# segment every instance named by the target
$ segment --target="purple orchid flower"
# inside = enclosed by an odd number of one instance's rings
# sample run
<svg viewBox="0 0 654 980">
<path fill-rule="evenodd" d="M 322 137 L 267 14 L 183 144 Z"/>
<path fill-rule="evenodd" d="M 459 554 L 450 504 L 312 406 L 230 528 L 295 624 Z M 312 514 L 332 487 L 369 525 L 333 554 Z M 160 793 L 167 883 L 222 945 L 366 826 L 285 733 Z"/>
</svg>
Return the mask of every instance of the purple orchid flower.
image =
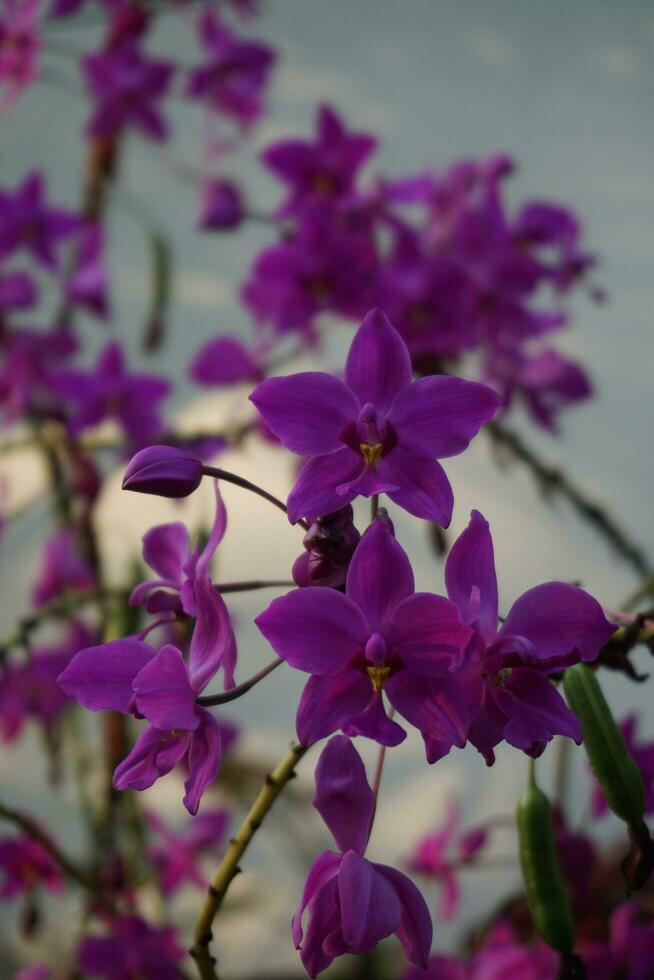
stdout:
<svg viewBox="0 0 654 980">
<path fill-rule="evenodd" d="M 189 367 L 189 373 L 192 380 L 201 385 L 220 387 L 247 381 L 259 381 L 262 377 L 262 368 L 259 357 L 248 349 L 238 338 L 227 336 L 221 336 L 211 340 L 202 346 L 193 359 Z"/>
<path fill-rule="evenodd" d="M 37 581 L 33 590 L 32 599 L 34 606 L 38 608 L 70 589 L 81 592 L 90 590 L 95 585 L 95 576 L 89 563 L 80 552 L 75 528 L 65 527 L 57 530 L 46 540 L 42 554 L 42 562 Z"/>
<path fill-rule="evenodd" d="M 556 350 L 549 348 L 529 356 L 519 346 L 493 346 L 484 361 L 483 380 L 492 385 L 503 395 L 507 409 L 515 396 L 523 401 L 532 419 L 540 426 L 554 432 L 558 432 L 557 415 L 561 410 L 591 397 L 593 390 L 589 377 L 579 364 L 563 356 Z"/>
<path fill-rule="evenodd" d="M 654 742 L 649 741 L 645 742 L 638 739 L 638 730 L 639 720 L 635 714 L 630 714 L 621 721 L 619 727 L 628 749 L 642 776 L 645 795 L 645 813 L 654 813 Z M 593 779 L 593 785 L 591 801 L 592 815 L 597 818 L 605 815 L 610 811 L 598 783 Z"/>
<path fill-rule="evenodd" d="M 217 19 L 212 10 L 205 8 L 198 20 L 198 37 L 206 57 L 204 64 L 189 74 L 186 94 L 191 98 L 201 99 L 216 112 L 227 115 L 242 127 L 247 128 L 257 120 L 263 111 L 263 97 L 268 78 L 275 61 L 275 52 L 269 47 L 261 43 L 237 39 L 233 32 Z"/>
<path fill-rule="evenodd" d="M 70 302 L 87 310 L 99 318 L 106 319 L 109 315 L 108 277 L 104 260 L 105 238 L 103 228 L 98 224 L 90 224 L 85 227 L 81 235 L 76 254 L 74 268 L 65 285 L 65 294 Z"/>
<path fill-rule="evenodd" d="M 313 802 L 329 828 L 340 850 L 320 853 L 309 872 L 299 906 L 293 918 L 293 938 L 308 974 L 314 978 L 331 964 L 335 957 L 348 953 L 360 954 L 373 949 L 380 941 L 393 933 L 399 938 L 410 961 L 424 968 L 427 963 L 432 937 L 432 924 L 425 901 L 415 885 L 402 873 L 391 867 L 370 862 L 364 857 L 375 806 L 374 795 L 367 781 L 363 762 L 348 738 L 338 735 L 328 742 L 321 755 L 316 770 L 316 791 Z M 301 922 L 306 909 L 309 913 L 306 932 Z"/>
<path fill-rule="evenodd" d="M 266 423 L 288 450 L 309 457 L 288 499 L 288 517 L 294 523 L 302 516 L 313 519 L 336 510 L 358 497 L 387 493 L 392 501 L 410 513 L 448 527 L 452 515 L 453 497 L 450 484 L 436 457 L 445 458 L 460 454 L 486 421 L 496 413 L 501 398 L 487 386 L 453 377 L 431 376 L 412 382 L 411 363 L 407 346 L 380 310 L 373 310 L 365 317 L 352 342 L 346 364 L 344 382 L 326 373 L 309 372 L 264 380 L 250 396 Z"/>
<path fill-rule="evenodd" d="M 126 127 L 134 127 L 147 137 L 156 141 L 164 141 L 168 134 L 168 126 L 160 110 L 160 102 L 167 92 L 171 83 L 174 70 L 173 65 L 168 61 L 145 58 L 134 41 L 127 40 L 109 50 L 90 55 L 83 59 L 82 65 L 89 91 L 97 103 L 86 127 L 88 135 L 99 138 L 112 137 L 122 133 Z"/>
<path fill-rule="evenodd" d="M 527 945 L 520 941 L 511 925 L 500 920 L 492 928 L 486 936 L 482 947 L 474 956 L 469 965 L 468 980 L 506 980 L 512 978 L 523 980 L 556 980 L 559 970 L 559 956 L 545 943 L 539 939 Z"/>
<path fill-rule="evenodd" d="M 292 576 L 298 587 L 315 586 L 328 586 L 334 588 L 344 587 L 350 561 L 360 540 L 360 534 L 353 523 L 353 511 L 350 504 L 334 513 L 326 515 L 313 522 L 304 536 L 303 542 L 305 550 L 295 561 L 292 568 Z"/>
<path fill-rule="evenodd" d="M 340 729 L 350 735 L 363 735 L 390 746 L 399 744 L 407 735 L 403 728 L 385 714 L 383 691 L 396 711 L 426 736 L 460 746 L 465 743 L 468 718 L 456 678 L 450 671 L 456 665 L 472 633 L 463 625 L 453 604 L 441 597 L 425 593 L 414 593 L 414 580 L 409 560 L 383 517 L 379 517 L 365 532 L 352 558 L 347 575 L 345 595 L 330 588 L 318 586 L 300 588 L 276 600 L 254 621 L 278 654 L 292 666 L 311 674 L 303 693 L 296 717 L 298 738 L 307 745 Z"/>
<path fill-rule="evenodd" d="M 241 190 L 237 184 L 232 181 L 221 179 L 205 180 L 201 188 L 200 211 L 198 226 L 201 231 L 226 230 L 232 230 L 240 226 L 245 216 L 245 209 Z"/>
<path fill-rule="evenodd" d="M 230 816 L 229 811 L 222 809 L 213 809 L 193 818 L 181 832 L 177 833 L 171 830 L 154 811 L 146 811 L 145 818 L 150 828 L 157 836 L 160 842 L 148 848 L 148 855 L 155 867 L 162 891 L 165 896 L 170 896 L 186 883 L 191 883 L 200 888 L 206 888 L 207 882 L 206 877 L 198 867 L 198 859 L 205 855 L 216 854 L 225 842 Z"/>
<path fill-rule="evenodd" d="M 423 837 L 417 844 L 408 862 L 408 866 L 411 871 L 439 881 L 442 887 L 437 913 L 440 918 L 449 921 L 456 917 L 460 903 L 460 888 L 455 869 L 455 864 L 467 863 L 473 860 L 486 843 L 488 834 L 484 829 L 475 829 L 462 834 L 457 841 L 456 848 L 451 848 L 461 819 L 459 809 L 452 801 L 448 801 L 445 821 L 442 828 Z M 454 853 L 448 854 L 452 849 Z"/>
<path fill-rule="evenodd" d="M 41 173 L 30 172 L 13 194 L 0 190 L 0 258 L 4 258 L 21 248 L 26 249 L 39 263 L 52 270 L 58 265 L 56 249 L 59 243 L 77 231 L 81 224 L 80 218 L 68 211 L 50 207 L 45 201 L 45 179 Z"/>
<path fill-rule="evenodd" d="M 42 47 L 39 20 L 41 0 L 4 0 L 4 16 L 0 17 L 0 86 L 6 89 L 2 95 L 0 88 L 0 115 L 10 108 L 21 93 L 34 82 L 38 75 L 40 51 Z"/>
<path fill-rule="evenodd" d="M 373 300 L 378 261 L 375 245 L 368 230 L 346 228 L 321 211 L 305 209 L 292 236 L 265 249 L 258 255 L 248 280 L 241 289 L 242 299 L 260 323 L 271 324 L 278 333 L 297 331 L 312 344 L 316 342 L 313 320 L 323 311 L 334 311 L 351 318 L 361 317 L 370 306 Z"/>
<path fill-rule="evenodd" d="M 197 705 L 196 699 L 220 668 L 224 669 L 226 686 L 232 686 L 236 655 L 236 643 L 226 607 L 206 573 L 196 580 L 197 619 L 191 640 L 188 665 L 179 649 L 168 643 L 157 652 L 140 640 L 130 637 L 80 651 L 58 679 L 65 692 L 92 711 L 112 710 L 146 719 L 149 723 L 126 758 L 114 772 L 114 786 L 118 789 L 145 790 L 185 759 L 188 771 L 183 802 L 190 813 L 196 814 L 203 793 L 216 777 L 221 761 L 221 728 L 211 714 Z"/>
<path fill-rule="evenodd" d="M 57 646 L 38 647 L 33 650 L 29 660 L 23 663 L 7 662 L 0 670 L 0 735 L 5 742 L 11 742 L 19 736 L 26 721 L 32 718 L 48 732 L 72 701 L 57 684 L 57 678 L 77 652 L 92 643 L 94 638 L 90 630 L 82 623 L 75 623 L 65 638 Z"/>
<path fill-rule="evenodd" d="M 128 602 L 133 606 L 145 605 L 148 612 L 172 611 L 177 615 L 195 616 L 197 612 L 196 588 L 199 578 L 208 578 L 211 561 L 225 533 L 227 525 L 227 515 L 217 481 L 215 481 L 216 512 L 214 522 L 205 546 L 201 551 L 197 543 L 191 553 L 188 529 L 180 522 L 155 526 L 143 535 L 143 560 L 161 577 L 141 583 L 134 588 Z"/>
<path fill-rule="evenodd" d="M 64 881 L 58 868 L 46 848 L 39 842 L 25 834 L 17 836 L 0 838 L 0 868 L 3 878 L 0 888 L 0 899 L 11 900 L 27 894 L 39 885 L 54 893 L 60 893 L 63 889 Z"/>
<path fill-rule="evenodd" d="M 14 422 L 20 415 L 30 412 L 35 415 L 58 415 L 51 381 L 56 365 L 69 359 L 77 351 L 77 343 L 71 332 L 62 327 L 48 332 L 23 328 L 16 330 L 0 332 L 0 348 L 3 354 L 2 365 L 0 369 L 0 402 L 5 408 L 5 423 Z"/>
<path fill-rule="evenodd" d="M 178 942 L 173 928 L 169 926 L 155 927 L 134 916 L 122 916 L 112 923 L 111 934 L 107 936 L 89 936 L 82 941 L 77 953 L 78 965 L 85 975 L 111 980 L 124 980 L 128 977 L 138 977 L 144 980 L 179 980 L 179 963 L 186 954 Z"/>
<path fill-rule="evenodd" d="M 516 600 L 498 631 L 498 595 L 492 540 L 488 524 L 479 512 L 473 510 L 468 526 L 453 545 L 446 563 L 445 577 L 448 594 L 459 610 L 462 620 L 474 629 L 461 673 L 471 701 L 481 705 L 470 729 L 469 738 L 490 766 L 494 761 L 494 747 L 503 740 L 534 757 L 539 756 L 555 734 L 565 735 L 580 743 L 582 738 L 581 725 L 547 676 L 581 661 L 592 661 L 617 628 L 606 619 L 599 603 L 584 590 L 562 582 L 548 582 L 529 590 Z"/>
<path fill-rule="evenodd" d="M 77 435 L 85 429 L 98 424 L 107 418 L 114 418 L 119 422 L 132 442 L 137 445 L 149 442 L 161 431 L 162 423 L 159 413 L 158 403 L 169 394 L 171 386 L 168 381 L 154 375 L 128 373 L 122 348 L 118 342 L 111 342 L 103 350 L 94 370 L 84 371 L 71 369 L 53 372 L 51 380 L 61 398 L 65 399 L 70 409 L 69 427 L 72 434 Z"/>
<path fill-rule="evenodd" d="M 282 141 L 267 147 L 262 156 L 263 162 L 276 176 L 290 187 L 290 196 L 278 211 L 282 215 L 297 213 L 307 205 L 320 207 L 331 204 L 337 199 L 348 195 L 353 189 L 357 174 L 376 146 L 376 140 L 370 135 L 348 133 L 339 117 L 330 107 L 323 105 L 318 110 L 315 141 L 295 139 Z"/>
<path fill-rule="evenodd" d="M 38 289 L 34 279 L 25 272 L 14 272 L 0 273 L 0 322 L 6 312 L 27 309 L 35 305 L 38 298 Z"/>
<path fill-rule="evenodd" d="M 654 922 L 650 911 L 634 901 L 626 901 L 612 913 L 609 926 L 609 950 L 615 969 L 629 980 L 649 980 L 654 970 Z"/>
</svg>

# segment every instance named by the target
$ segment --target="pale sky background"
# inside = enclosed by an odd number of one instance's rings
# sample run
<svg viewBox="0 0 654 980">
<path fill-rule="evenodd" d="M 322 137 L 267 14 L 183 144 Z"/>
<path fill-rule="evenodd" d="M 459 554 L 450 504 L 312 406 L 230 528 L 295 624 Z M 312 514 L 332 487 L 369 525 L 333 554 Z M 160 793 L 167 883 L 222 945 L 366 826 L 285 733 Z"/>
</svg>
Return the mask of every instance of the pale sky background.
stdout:
<svg viewBox="0 0 654 980">
<path fill-rule="evenodd" d="M 516 203 L 530 195 L 573 205 L 585 223 L 588 244 L 603 258 L 597 278 L 611 298 L 602 308 L 579 296 L 574 303 L 574 324 L 564 346 L 587 365 L 597 385 L 597 398 L 564 416 L 562 438 L 537 433 L 523 418 L 511 418 L 548 459 L 565 466 L 588 492 L 616 511 L 649 553 L 654 556 L 651 447 L 654 184 L 653 180 L 654 11 L 650 2 L 594 0 L 519 3 L 515 0 L 330 0 L 267 0 L 264 15 L 250 28 L 283 52 L 267 116 L 247 154 L 232 163 L 259 208 L 271 208 L 279 192 L 257 165 L 253 149 L 283 134 L 308 134 L 317 101 L 330 101 L 355 128 L 379 134 L 382 145 L 373 169 L 388 174 L 412 173 L 431 163 L 443 167 L 459 156 L 507 151 L 517 158 L 520 174 L 509 183 Z M 175 294 L 168 345 L 150 365 L 182 382 L 172 408 L 182 408 L 188 425 L 217 422 L 248 394 L 199 400 L 183 378 L 183 367 L 204 340 L 220 332 L 249 333 L 248 316 L 234 298 L 254 253 L 269 238 L 267 229 L 255 226 L 233 237 L 203 237 L 194 233 L 195 195 L 167 172 L 158 151 L 134 138 L 129 148 L 110 221 L 112 275 L 119 331 L 142 365 L 138 346 L 148 288 L 143 231 L 118 201 L 136 197 L 175 240 Z M 544 505 L 522 469 L 499 472 L 482 437 L 468 453 L 446 465 L 455 490 L 454 535 L 465 526 L 472 506 L 483 511 L 494 532 L 502 611 L 526 588 L 552 578 L 579 581 L 611 607 L 636 585 L 632 572 L 565 506 Z M 471 821 L 512 809 L 524 778 L 525 760 L 516 752 L 500 751 L 497 765 L 489 771 L 472 749 L 456 752 L 433 768 L 425 765 L 419 738 L 412 736 L 390 755 L 370 857 L 398 862 L 414 838 L 440 818 L 445 794 L 458 792 Z M 76 203 L 85 101 L 68 90 L 38 86 L 0 124 L 0 184 L 11 187 L 29 167 L 45 168 L 54 201 Z M 277 855 L 261 840 L 246 860 L 258 877 L 242 875 L 234 894 L 257 887 L 262 904 L 242 921 L 232 916 L 222 942 L 225 976 L 236 980 L 263 959 L 287 970 L 297 961 L 285 931 L 300 888 L 283 852 Z M 230 528 L 220 555 L 220 577 L 285 577 L 302 535 L 262 502 L 227 487 Z M 179 508 L 164 502 L 120 495 L 117 471 L 101 502 L 99 522 L 116 574 L 150 524 L 187 515 L 193 520 L 209 514 L 208 495 Z M 302 677 L 284 668 L 224 714 L 249 727 L 245 745 L 272 757 L 287 744 Z M 41 813 L 73 848 L 79 831 L 70 818 L 72 796 L 54 797 L 44 789 L 43 761 L 35 738 L 0 756 L 2 797 Z M 2 544 L 0 625 L 6 633 L 16 610 L 26 610 L 28 590 L 49 516 L 39 505 L 9 526 Z M 504 878 L 485 872 L 465 880 L 464 916 L 454 927 L 435 922 L 435 949 L 448 949 L 493 901 Z M 241 457 L 225 457 L 223 462 L 285 496 L 292 478 L 288 460 L 279 452 L 252 444 Z M 270 652 L 250 622 L 273 596 L 261 592 L 230 602 L 238 621 L 242 678 L 268 659 Z M 419 588 L 441 590 L 443 570 L 426 548 L 424 530 L 406 515 L 394 515 L 399 538 L 414 560 Z M 171 153 L 193 163 L 199 154 L 200 117 L 179 100 L 172 115 L 176 138 Z M 611 676 L 609 696 L 619 715 L 635 705 L 642 709 L 644 731 L 654 736 L 650 690 Z M 11 506 L 37 493 L 41 474 L 33 461 L 21 459 L 0 468 L 11 477 Z M 194 48 L 175 17 L 162 21 L 159 40 L 188 64 Z M 174 820 L 183 821 L 179 783 L 170 777 L 148 795 Z M 331 363 L 337 364 L 352 332 L 335 324 L 329 344 Z M 81 48 L 85 30 L 60 30 L 59 40 Z M 58 76 L 73 77 L 74 65 L 53 56 Z M 580 794 L 575 807 L 582 810 L 587 785 L 578 751 Z M 94 349 L 104 343 L 107 333 L 89 322 Z M 497 841 L 497 853 L 513 853 L 509 835 Z M 185 905 L 192 914 L 198 899 L 189 892 Z M 67 913 L 58 909 L 64 936 Z"/>
</svg>

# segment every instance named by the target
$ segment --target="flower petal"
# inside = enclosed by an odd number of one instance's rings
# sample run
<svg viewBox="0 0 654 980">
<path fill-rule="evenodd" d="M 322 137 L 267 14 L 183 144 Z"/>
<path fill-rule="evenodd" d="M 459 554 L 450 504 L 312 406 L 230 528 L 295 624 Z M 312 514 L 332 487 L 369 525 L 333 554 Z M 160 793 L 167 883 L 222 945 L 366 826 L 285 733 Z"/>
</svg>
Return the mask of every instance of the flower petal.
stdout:
<svg viewBox="0 0 654 980">
<path fill-rule="evenodd" d="M 146 563 L 164 580 L 179 587 L 182 580 L 182 566 L 188 557 L 189 547 L 189 536 L 186 527 L 180 522 L 160 525 L 152 528 L 143 536 L 143 557 Z"/>
<path fill-rule="evenodd" d="M 540 673 L 526 668 L 516 668 L 504 682 L 504 687 L 495 689 L 493 693 L 497 705 L 507 718 L 503 736 L 508 743 L 534 756 L 540 755 L 548 741 L 556 734 L 570 737 L 579 745 L 582 740 L 582 729 L 579 721 L 552 683 Z"/>
<path fill-rule="evenodd" d="M 338 885 L 341 914 L 341 927 L 344 941 L 351 952 L 360 953 L 370 950 L 399 927 L 402 915 L 402 906 L 395 888 L 386 876 L 377 872 L 375 866 L 352 851 L 348 851 L 343 857 L 338 874 Z"/>
<path fill-rule="evenodd" d="M 356 491 L 349 486 L 362 474 L 365 464 L 363 457 L 355 453 L 348 447 L 343 447 L 331 453 L 313 457 L 304 464 L 287 501 L 288 518 L 294 524 L 302 517 L 312 520 L 338 510 L 346 505 L 356 497 Z"/>
<path fill-rule="evenodd" d="M 420 891 L 406 875 L 389 866 L 374 864 L 377 873 L 387 879 L 393 887 L 401 902 L 401 923 L 395 931 L 405 951 L 407 958 L 413 963 L 423 968 L 427 968 L 433 933 L 432 921 L 427 905 Z"/>
<path fill-rule="evenodd" d="M 457 455 L 464 451 L 484 423 L 493 417 L 502 402 L 501 397 L 492 389 L 482 384 L 455 377 L 435 375 L 418 379 L 409 387 L 398 393 L 389 412 L 389 418 L 396 430 L 403 446 L 413 453 L 431 458 L 445 458 Z"/>
<path fill-rule="evenodd" d="M 338 674 L 326 676 L 314 675 L 309 678 L 302 694 L 298 708 L 296 720 L 296 727 L 298 738 L 303 745 L 310 745 L 340 729 L 347 719 L 364 711 L 370 700 L 370 682 L 368 677 L 356 670 L 346 670 Z"/>
<path fill-rule="evenodd" d="M 368 839 L 370 823 L 374 810 L 374 795 L 367 781 L 365 766 L 348 736 L 340 735 L 331 738 L 323 750 L 317 764 L 315 774 L 316 791 L 312 802 L 331 832 L 341 852 L 352 850 L 361 856 L 365 850 Z"/>
<path fill-rule="evenodd" d="M 206 572 L 197 578 L 195 586 L 196 620 L 190 645 L 189 662 L 189 672 L 191 685 L 196 693 L 201 691 L 222 665 L 225 669 L 225 687 L 234 685 L 233 677 L 236 655 L 236 642 L 228 611 L 223 599 L 211 582 Z"/>
<path fill-rule="evenodd" d="M 188 776 L 184 784 L 185 792 L 183 799 L 184 806 L 192 815 L 196 814 L 203 794 L 209 785 L 215 780 L 220 767 L 222 746 L 221 733 L 219 725 L 212 715 L 203 709 L 197 709 L 200 723 L 191 738 L 188 759 Z"/>
<path fill-rule="evenodd" d="M 442 677 L 433 680 L 417 675 L 413 675 L 404 670 L 389 678 L 384 687 L 390 702 L 405 719 L 423 733 L 435 739 L 461 747 L 465 744 L 469 724 L 467 710 L 464 697 L 456 681 L 452 676 Z"/>
<path fill-rule="evenodd" d="M 400 489 L 387 492 L 392 501 L 413 515 L 436 523 L 446 528 L 450 524 L 453 507 L 453 493 L 445 472 L 437 461 L 414 455 L 399 444 L 379 464 L 380 477 L 397 485 Z"/>
<path fill-rule="evenodd" d="M 336 876 L 326 881 L 318 890 L 311 901 L 309 908 L 309 918 L 301 949 L 301 957 L 303 965 L 310 977 L 314 978 L 331 964 L 335 955 L 340 955 L 341 949 L 332 954 L 327 948 L 329 939 L 339 936 L 338 882 Z"/>
<path fill-rule="evenodd" d="M 292 937 L 296 949 L 300 948 L 303 936 L 302 917 L 306 908 L 313 900 L 322 887 L 336 875 L 341 861 L 341 855 L 331 851 L 324 851 L 315 860 L 307 876 L 300 902 L 292 919 Z"/>
<path fill-rule="evenodd" d="M 346 385 L 356 394 L 361 406 L 371 403 L 379 413 L 387 411 L 398 392 L 410 384 L 412 375 L 409 353 L 402 338 L 379 309 L 374 309 L 366 315 L 356 333 L 350 347 L 345 368 Z"/>
<path fill-rule="evenodd" d="M 603 645 L 611 638 L 617 627 L 607 620 L 598 601 L 580 588 L 562 582 L 549 582 L 531 589 L 516 599 L 498 636 L 498 640 L 507 635 L 520 635 L 531 641 L 541 661 L 543 671 L 556 671 L 580 660 L 593 661 Z"/>
<path fill-rule="evenodd" d="M 64 691 L 85 707 L 93 711 L 112 710 L 127 713 L 133 696 L 132 683 L 139 672 L 155 655 L 154 650 L 143 642 L 129 637 L 98 646 L 85 649 L 76 654 L 66 669 L 59 675 L 58 682 Z"/>
<path fill-rule="evenodd" d="M 314 674 L 333 675 L 343 670 L 352 656 L 362 648 L 369 634 L 360 610 L 349 598 L 330 588 L 315 586 L 295 590 L 274 600 L 266 610 L 255 619 L 256 624 L 278 655 L 295 668 Z"/>
<path fill-rule="evenodd" d="M 141 791 L 148 788 L 160 777 L 170 772 L 181 760 L 187 751 L 191 736 L 188 731 L 174 736 L 169 730 L 163 731 L 148 725 L 137 740 L 128 756 L 121 762 L 114 772 L 113 785 L 117 790 L 132 789 Z"/>
<path fill-rule="evenodd" d="M 459 536 L 449 552 L 445 568 L 445 579 L 448 595 L 458 608 L 465 623 L 470 624 L 477 622 L 485 640 L 490 643 L 496 635 L 498 622 L 498 593 L 494 559 L 493 543 L 488 523 L 479 511 L 473 510 L 467 527 Z"/>
<path fill-rule="evenodd" d="M 403 728 L 386 715 L 382 695 L 378 692 L 371 692 L 368 705 L 362 713 L 356 716 L 349 717 L 342 725 L 342 729 L 348 736 L 361 735 L 389 747 L 393 747 L 401 743 L 406 737 L 406 733 Z"/>
<path fill-rule="evenodd" d="M 221 495 L 218 480 L 214 480 L 215 507 L 216 506 L 215 516 L 211 531 L 204 547 L 197 561 L 196 568 L 196 574 L 198 578 L 206 573 L 208 574 L 209 566 L 217 548 L 224 536 L 227 526 L 227 515 L 225 505 Z"/>
<path fill-rule="evenodd" d="M 188 670 L 181 652 L 174 646 L 167 644 L 149 662 L 139 673 L 134 680 L 133 689 L 138 710 L 157 729 L 173 729 L 192 730 L 197 728 L 200 722 L 195 703 L 195 693 L 190 683 Z"/>
<path fill-rule="evenodd" d="M 389 619 L 397 604 L 414 592 L 414 577 L 408 557 L 393 534 L 385 520 L 377 519 L 365 532 L 352 557 L 346 580 L 346 594 L 361 610 L 365 616 L 371 631 Z"/>
<path fill-rule="evenodd" d="M 406 668 L 412 672 L 429 676 L 440 676 L 460 660 L 473 632 L 469 627 L 464 626 L 454 603 L 442 597 L 426 593 L 416 593 L 403 600 L 394 610 L 390 618 L 393 634 L 392 645 Z"/>
<path fill-rule="evenodd" d="M 340 435 L 346 424 L 358 416 L 358 407 L 355 397 L 343 381 L 329 374 L 321 372 L 303 372 L 283 377 L 269 378 L 261 383 L 249 397 L 268 426 L 286 448 L 301 455 L 329 454 L 341 446 Z"/>
</svg>

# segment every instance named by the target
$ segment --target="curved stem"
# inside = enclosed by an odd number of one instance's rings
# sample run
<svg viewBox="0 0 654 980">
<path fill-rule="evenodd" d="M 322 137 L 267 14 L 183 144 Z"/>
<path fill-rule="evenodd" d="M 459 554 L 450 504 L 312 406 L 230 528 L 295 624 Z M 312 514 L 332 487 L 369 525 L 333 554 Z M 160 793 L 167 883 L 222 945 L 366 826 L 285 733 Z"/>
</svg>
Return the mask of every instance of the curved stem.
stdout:
<svg viewBox="0 0 654 980">
<path fill-rule="evenodd" d="M 195 927 L 193 945 L 189 951 L 194 960 L 201 980 L 218 980 L 215 958 L 211 955 L 210 945 L 213 938 L 213 923 L 233 879 L 240 870 L 239 863 L 261 823 L 286 785 L 295 775 L 295 767 L 309 748 L 294 742 L 287 754 L 266 778 L 264 785 L 236 835 L 232 839 L 211 883 Z"/>
<path fill-rule="evenodd" d="M 593 525 L 600 534 L 610 543 L 619 555 L 643 577 L 652 576 L 652 571 L 648 558 L 642 550 L 618 524 L 604 507 L 588 496 L 578 487 L 557 467 L 543 462 L 518 434 L 496 421 L 490 421 L 484 426 L 482 431 L 486 432 L 495 444 L 508 451 L 513 457 L 526 465 L 531 471 L 544 493 L 556 493 L 568 500 L 585 521 Z"/>
<path fill-rule="evenodd" d="M 286 514 L 287 512 L 287 507 L 281 500 L 262 488 L 250 481 L 242 477 L 220 468 L 204 465 L 203 470 L 204 474 L 224 481 L 248 490 L 268 501 Z M 308 523 L 301 519 L 296 522 L 306 531 L 308 528 Z"/>
<path fill-rule="evenodd" d="M 277 658 L 248 680 L 237 686 L 221 694 L 210 696 L 212 695 L 197 698 L 195 702 L 204 707 L 210 707 L 230 702 L 239 698 L 255 686 L 284 662 L 282 658 Z"/>
<path fill-rule="evenodd" d="M 374 522 L 377 516 L 379 507 L 379 494 L 374 494 L 371 498 L 371 508 L 370 517 L 371 523 Z"/>
<path fill-rule="evenodd" d="M 375 819 L 378 799 L 387 749 L 387 745 L 380 745 L 379 747 L 372 787 L 373 797 L 373 808 L 370 819 L 368 830 L 368 839 L 370 839 Z M 389 720 L 393 719 L 396 710 L 391 706 L 388 713 Z"/>
<path fill-rule="evenodd" d="M 223 583 L 219 583 L 214 587 L 222 594 L 227 594 L 258 590 L 269 588 L 295 588 L 296 583 L 291 580 L 250 580 L 250 581 Z"/>
</svg>

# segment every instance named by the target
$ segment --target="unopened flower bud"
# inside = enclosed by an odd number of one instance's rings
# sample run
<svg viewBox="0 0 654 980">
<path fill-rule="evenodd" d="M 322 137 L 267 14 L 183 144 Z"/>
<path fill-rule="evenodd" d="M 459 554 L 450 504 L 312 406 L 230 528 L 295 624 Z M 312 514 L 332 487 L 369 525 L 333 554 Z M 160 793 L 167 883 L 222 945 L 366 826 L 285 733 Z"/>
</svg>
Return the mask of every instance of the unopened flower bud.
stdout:
<svg viewBox="0 0 654 980">
<path fill-rule="evenodd" d="M 304 538 L 305 553 L 299 556 L 293 566 L 292 572 L 293 578 L 298 586 L 320 585 L 338 588 L 344 584 L 350 560 L 360 539 L 360 535 L 353 523 L 353 508 L 349 505 L 337 511 L 319 518 L 311 524 Z"/>
<path fill-rule="evenodd" d="M 132 458 L 126 469 L 122 485 L 123 489 L 173 498 L 180 498 L 190 495 L 200 484 L 203 473 L 202 462 L 186 450 L 175 447 L 158 445 L 148 447 L 136 453 Z"/>
</svg>

